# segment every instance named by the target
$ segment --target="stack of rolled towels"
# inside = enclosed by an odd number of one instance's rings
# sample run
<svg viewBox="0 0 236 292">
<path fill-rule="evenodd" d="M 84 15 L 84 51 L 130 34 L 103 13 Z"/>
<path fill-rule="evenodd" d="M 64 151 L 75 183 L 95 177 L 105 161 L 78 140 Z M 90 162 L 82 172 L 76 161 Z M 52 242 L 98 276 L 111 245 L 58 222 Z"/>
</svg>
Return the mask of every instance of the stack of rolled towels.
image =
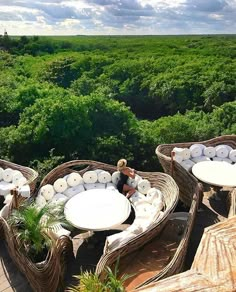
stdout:
<svg viewBox="0 0 236 292">
<path fill-rule="evenodd" d="M 213 161 L 219 161 L 226 162 L 231 164 L 235 164 L 236 162 L 236 149 L 234 149 L 228 145 L 223 145 L 225 144 L 214 146 L 216 147 L 210 146 L 206 146 L 202 144 L 198 143 L 200 144 L 194 144 L 192 145 L 188 148 L 182 148 L 176 147 L 173 149 L 174 155 L 174 160 L 181 164 L 187 171 L 191 171 L 192 168 L 194 164 L 199 162 L 212 160 Z"/>
<path fill-rule="evenodd" d="M 4 196 L 4 202 L 3 200 L 4 205 L 2 209 L 0 211 L 0 216 L 4 218 L 7 218 L 10 206 L 12 199 L 11 190 L 17 188 L 18 191 L 21 196 L 25 197 L 29 197 L 30 195 L 30 188 L 28 184 L 27 185 L 27 180 L 24 176 L 19 170 L 15 170 L 11 168 L 7 168 L 3 169 L 4 168 L 0 167 L 0 196 Z"/>
</svg>

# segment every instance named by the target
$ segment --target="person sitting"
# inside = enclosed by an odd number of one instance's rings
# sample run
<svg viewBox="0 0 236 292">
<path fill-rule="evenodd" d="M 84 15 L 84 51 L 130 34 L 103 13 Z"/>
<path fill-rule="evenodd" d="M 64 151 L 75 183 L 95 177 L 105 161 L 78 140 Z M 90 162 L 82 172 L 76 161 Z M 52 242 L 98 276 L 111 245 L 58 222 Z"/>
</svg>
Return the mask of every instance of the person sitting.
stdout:
<svg viewBox="0 0 236 292">
<path fill-rule="evenodd" d="M 127 181 L 129 177 L 133 179 L 135 178 L 135 172 L 133 168 L 127 167 L 127 160 L 125 159 L 120 159 L 117 163 L 117 169 L 120 173 L 120 177 L 117 184 L 117 188 L 119 192 L 125 195 L 126 195 L 127 198 L 131 197 L 136 191 L 136 189 L 132 187 L 127 184 Z"/>
</svg>

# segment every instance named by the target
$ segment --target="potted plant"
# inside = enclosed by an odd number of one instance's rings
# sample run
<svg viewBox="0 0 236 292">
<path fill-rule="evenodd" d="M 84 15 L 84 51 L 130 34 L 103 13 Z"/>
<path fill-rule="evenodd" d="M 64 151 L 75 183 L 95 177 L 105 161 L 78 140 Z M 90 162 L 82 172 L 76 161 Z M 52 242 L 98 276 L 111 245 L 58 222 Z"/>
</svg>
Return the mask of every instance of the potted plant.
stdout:
<svg viewBox="0 0 236 292">
<path fill-rule="evenodd" d="M 40 208 L 34 203 L 25 202 L 20 205 L 18 209 L 14 209 L 11 214 L 7 220 L 12 230 L 13 234 L 19 243 L 19 247 L 22 253 L 29 257 L 31 261 L 35 263 L 39 263 L 45 260 L 49 251 L 53 246 L 55 242 L 49 235 L 48 231 L 53 228 L 56 224 L 61 224 L 65 225 L 70 228 L 69 224 L 65 221 L 63 210 L 63 205 L 58 205 L 55 209 L 50 205 L 46 205 L 42 208 Z"/>
</svg>

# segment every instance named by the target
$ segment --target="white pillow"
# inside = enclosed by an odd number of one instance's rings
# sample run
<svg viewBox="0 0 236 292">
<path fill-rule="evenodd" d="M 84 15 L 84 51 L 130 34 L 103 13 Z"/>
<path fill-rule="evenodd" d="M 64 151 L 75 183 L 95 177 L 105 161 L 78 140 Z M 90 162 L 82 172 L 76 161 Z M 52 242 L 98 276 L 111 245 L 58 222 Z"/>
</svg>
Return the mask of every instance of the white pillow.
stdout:
<svg viewBox="0 0 236 292">
<path fill-rule="evenodd" d="M 83 179 L 85 184 L 94 183 L 97 181 L 97 173 L 94 171 L 88 171 L 83 174 Z"/>
<path fill-rule="evenodd" d="M 101 183 L 107 183 L 111 182 L 111 174 L 107 171 L 101 171 L 100 173 L 99 171 L 98 177 L 98 181 Z"/>
<path fill-rule="evenodd" d="M 78 186 L 76 185 L 83 184 L 83 180 L 80 174 L 75 172 L 74 172 L 70 174 L 66 177 L 67 184 L 71 187 Z"/>
<path fill-rule="evenodd" d="M 137 235 L 131 232 L 125 230 L 125 231 L 112 235 L 107 237 L 108 244 L 108 248 L 110 251 L 115 249 L 119 247 L 130 240 L 137 236 Z"/>
<path fill-rule="evenodd" d="M 41 188 L 39 192 L 39 195 L 42 195 L 47 201 L 51 199 L 52 199 L 53 195 L 54 197 L 55 191 L 52 185 L 51 184 L 47 184 L 42 187 Z"/>
<path fill-rule="evenodd" d="M 139 181 L 138 184 L 138 191 L 142 193 L 142 194 L 146 194 L 151 187 L 151 186 L 150 182 L 146 179 L 143 179 Z"/>
</svg>

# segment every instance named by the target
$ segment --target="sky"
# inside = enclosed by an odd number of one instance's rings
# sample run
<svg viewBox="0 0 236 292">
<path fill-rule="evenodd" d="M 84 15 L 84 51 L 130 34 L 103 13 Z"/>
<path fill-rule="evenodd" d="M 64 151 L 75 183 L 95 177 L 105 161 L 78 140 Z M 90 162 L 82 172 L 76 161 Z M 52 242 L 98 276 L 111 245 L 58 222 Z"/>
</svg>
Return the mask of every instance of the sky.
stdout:
<svg viewBox="0 0 236 292">
<path fill-rule="evenodd" d="M 236 34 L 236 0 L 76 0 L 0 0 L 0 35 L 6 30 L 9 35 L 167 35 L 190 34 Z"/>
</svg>

